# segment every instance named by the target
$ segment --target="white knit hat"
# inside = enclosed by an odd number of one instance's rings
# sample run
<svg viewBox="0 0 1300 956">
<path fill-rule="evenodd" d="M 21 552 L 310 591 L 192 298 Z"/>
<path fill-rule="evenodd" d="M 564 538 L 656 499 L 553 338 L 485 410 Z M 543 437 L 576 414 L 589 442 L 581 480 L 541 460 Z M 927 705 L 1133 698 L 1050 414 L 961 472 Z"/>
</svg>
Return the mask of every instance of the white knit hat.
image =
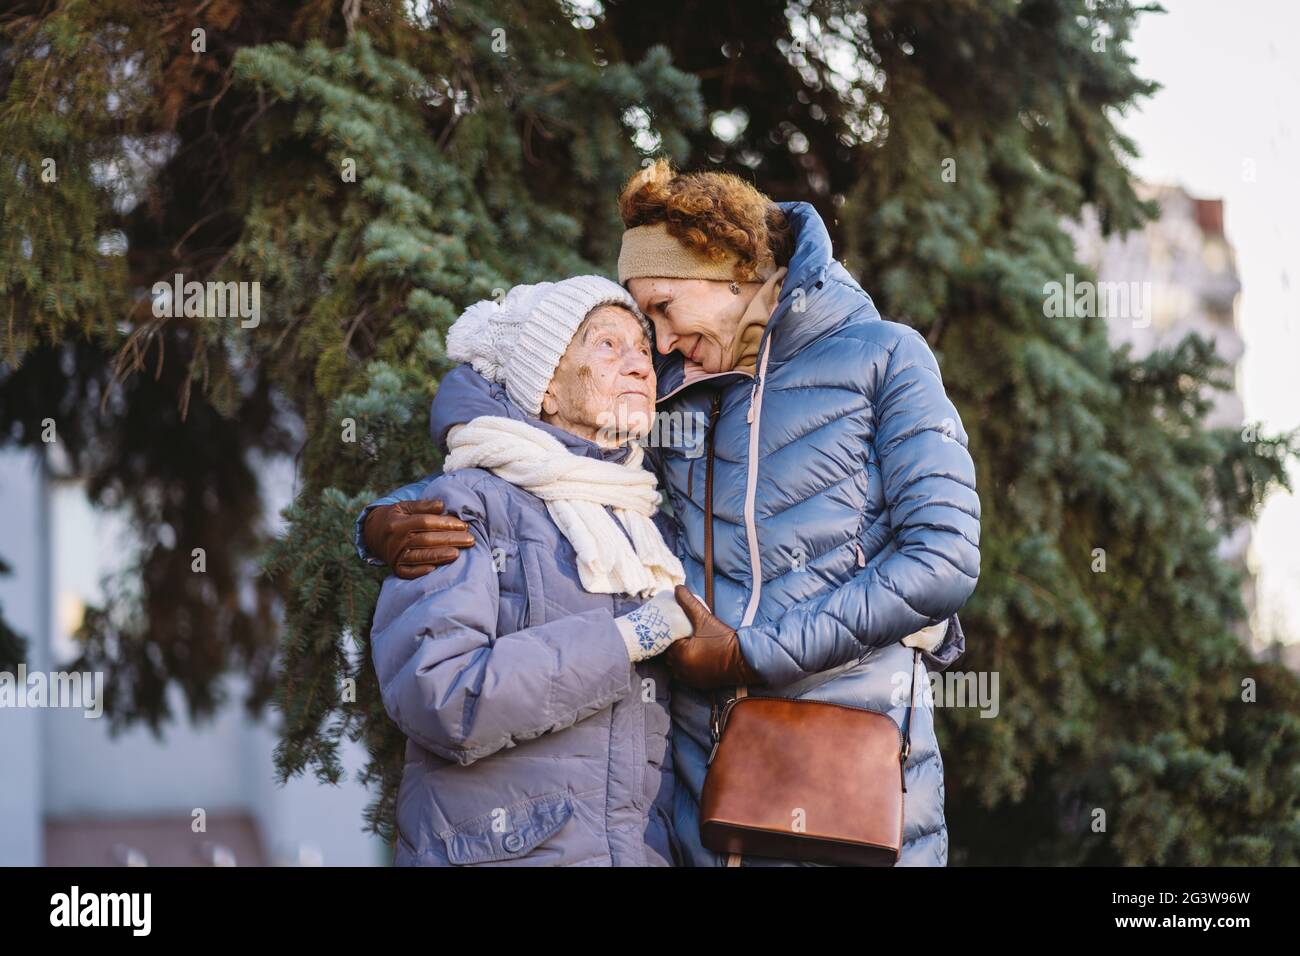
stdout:
<svg viewBox="0 0 1300 956">
<path fill-rule="evenodd" d="M 447 355 L 456 362 L 467 362 L 487 380 L 504 384 L 511 400 L 528 415 L 539 415 L 542 399 L 560 361 L 582 320 L 596 307 L 610 303 L 624 306 L 640 319 L 640 313 L 632 296 L 619 284 L 597 275 L 572 277 L 559 282 L 518 285 L 509 290 L 501 302 L 486 299 L 469 307 L 450 327 L 446 341 Z"/>
</svg>

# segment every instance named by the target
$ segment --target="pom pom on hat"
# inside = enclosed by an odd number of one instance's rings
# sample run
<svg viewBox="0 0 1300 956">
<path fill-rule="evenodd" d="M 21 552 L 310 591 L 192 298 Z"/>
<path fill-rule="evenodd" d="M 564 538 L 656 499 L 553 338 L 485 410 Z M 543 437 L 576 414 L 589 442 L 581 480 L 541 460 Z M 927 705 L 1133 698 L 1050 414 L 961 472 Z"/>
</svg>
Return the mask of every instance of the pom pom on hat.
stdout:
<svg viewBox="0 0 1300 956">
<path fill-rule="evenodd" d="M 500 305 L 494 300 L 488 299 L 476 303 L 468 308 L 449 328 L 446 339 L 446 354 L 454 361 L 468 363 L 487 380 L 494 382 L 503 382 L 504 369 L 496 360 L 497 350 L 482 347 L 489 339 L 491 320 L 500 309 Z"/>
<path fill-rule="evenodd" d="M 506 360 L 513 351 L 524 320 L 553 283 L 539 283 L 531 285 L 518 285 L 511 288 L 499 303 L 496 299 L 486 299 L 472 305 L 449 328 L 446 344 L 447 355 L 455 361 L 468 363 L 487 380 L 502 384 L 506 382 Z"/>
</svg>

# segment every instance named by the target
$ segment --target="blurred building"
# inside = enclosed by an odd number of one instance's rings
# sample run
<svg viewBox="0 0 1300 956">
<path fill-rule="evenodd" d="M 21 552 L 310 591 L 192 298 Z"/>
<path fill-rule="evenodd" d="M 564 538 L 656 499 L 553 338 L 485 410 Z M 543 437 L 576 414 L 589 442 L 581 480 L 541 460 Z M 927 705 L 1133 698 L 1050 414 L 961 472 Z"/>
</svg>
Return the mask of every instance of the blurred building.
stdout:
<svg viewBox="0 0 1300 956">
<path fill-rule="evenodd" d="M 177 717 L 157 739 L 144 727 L 111 737 L 107 718 L 87 718 L 81 708 L 0 707 L 0 865 L 376 865 L 388 861 L 383 842 L 362 831 L 362 812 L 370 796 L 353 780 L 334 788 L 307 776 L 280 787 L 274 778 L 275 713 L 255 722 L 245 714 L 238 680 L 231 680 L 228 706 L 209 722 L 192 726 L 179 694 L 171 703 Z M 0 510 L 0 551 L 14 572 L 0 579 L 0 606 L 11 625 L 28 639 L 27 672 L 55 672 L 77 656 L 70 637 L 80 623 L 83 608 L 100 600 L 100 581 L 130 549 L 126 528 L 113 515 L 92 509 L 77 479 L 60 475 L 56 456 L 4 450 L 0 455 L 0 479 L 5 507 Z M 292 490 L 292 468 L 288 466 L 266 484 L 272 488 L 266 514 L 275 515 Z M 342 755 L 350 776 L 365 763 L 362 747 L 345 743 Z"/>
<path fill-rule="evenodd" d="M 1210 340 L 1231 371 L 1232 389 L 1211 391 L 1212 408 L 1206 419 L 1207 426 L 1244 429 L 1244 409 L 1239 387 L 1239 364 L 1244 352 L 1244 341 L 1238 326 L 1237 311 L 1241 287 L 1233 249 L 1225 235 L 1223 200 L 1194 198 L 1179 186 L 1138 184 L 1139 198 L 1157 201 L 1160 214 L 1142 228 L 1121 236 L 1103 237 L 1094 211 L 1090 208 L 1079 223 L 1066 223 L 1081 261 L 1095 270 L 1098 287 L 1110 283 L 1136 293 L 1128 298 L 1131 307 L 1105 315 L 1113 345 L 1129 344 L 1136 358 L 1157 350 L 1171 348 L 1192 332 Z M 1247 573 L 1243 597 L 1249 617 L 1255 616 L 1255 589 L 1246 564 L 1251 535 L 1247 526 L 1220 541 L 1219 556 Z M 1249 639 L 1248 627 L 1241 635 Z"/>
</svg>

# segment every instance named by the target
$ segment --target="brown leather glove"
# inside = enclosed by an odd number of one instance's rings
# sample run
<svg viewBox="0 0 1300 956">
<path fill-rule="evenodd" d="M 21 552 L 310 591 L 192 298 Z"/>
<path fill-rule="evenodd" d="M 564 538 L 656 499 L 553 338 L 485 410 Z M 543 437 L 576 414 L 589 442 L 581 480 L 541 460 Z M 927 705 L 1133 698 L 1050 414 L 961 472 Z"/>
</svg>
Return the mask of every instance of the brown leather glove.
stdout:
<svg viewBox="0 0 1300 956">
<path fill-rule="evenodd" d="M 684 586 L 677 585 L 674 595 L 693 626 L 693 635 L 675 642 L 663 654 L 674 677 L 687 685 L 699 688 L 714 688 L 742 684 L 756 684 L 764 682 L 744 659 L 736 631 L 718 618 Z"/>
<path fill-rule="evenodd" d="M 444 515 L 444 503 L 438 498 L 375 507 L 367 516 L 363 528 L 363 540 L 367 550 L 390 567 L 397 577 L 407 579 L 419 578 L 439 566 L 453 562 L 459 557 L 460 549 L 474 547 L 475 540 L 467 525 L 454 515 Z"/>
</svg>

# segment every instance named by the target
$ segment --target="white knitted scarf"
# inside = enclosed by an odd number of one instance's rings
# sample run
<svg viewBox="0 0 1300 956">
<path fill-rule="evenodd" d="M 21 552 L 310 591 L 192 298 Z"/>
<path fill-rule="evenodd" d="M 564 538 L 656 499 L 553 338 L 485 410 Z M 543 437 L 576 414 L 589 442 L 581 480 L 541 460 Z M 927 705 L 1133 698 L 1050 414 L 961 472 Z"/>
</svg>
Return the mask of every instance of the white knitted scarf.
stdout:
<svg viewBox="0 0 1300 956">
<path fill-rule="evenodd" d="M 444 472 L 473 467 L 489 470 L 504 480 L 531 493 L 546 503 L 548 512 L 577 554 L 579 576 L 584 589 L 594 593 L 624 593 L 646 598 L 685 582 L 683 569 L 651 519 L 660 501 L 655 476 L 641 466 L 644 451 L 634 443 L 626 462 L 616 463 L 572 454 L 558 439 L 527 423 L 496 416 L 481 416 L 449 430 Z M 627 534 L 618 527 L 604 506 L 608 504 Z"/>
</svg>

